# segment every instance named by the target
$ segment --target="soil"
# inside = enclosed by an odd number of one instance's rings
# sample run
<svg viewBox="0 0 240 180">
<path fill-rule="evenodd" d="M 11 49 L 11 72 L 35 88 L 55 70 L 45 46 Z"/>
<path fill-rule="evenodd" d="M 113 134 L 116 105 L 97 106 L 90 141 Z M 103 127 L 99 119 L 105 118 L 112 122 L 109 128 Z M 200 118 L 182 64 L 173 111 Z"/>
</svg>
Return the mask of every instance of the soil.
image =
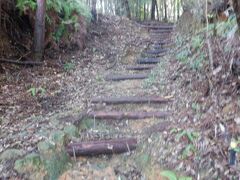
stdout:
<svg viewBox="0 0 240 180">
<path fill-rule="evenodd" d="M 55 60 L 46 59 L 44 67 L 25 68 L 16 70 L 17 67 L 5 67 L 5 74 L 1 74 L 0 127 L 0 153 L 10 148 L 22 149 L 28 153 L 37 152 L 37 143 L 48 138 L 49 131 L 55 131 L 63 129 L 67 124 L 78 124 L 83 122 L 94 121 L 90 127 L 80 130 L 80 136 L 77 140 L 83 141 L 124 137 L 136 137 L 138 141 L 138 148 L 134 151 L 119 155 L 73 158 L 74 162 L 72 168 L 63 174 L 59 179 L 93 179 L 97 177 L 101 179 L 162 179 L 160 172 L 164 169 L 172 170 L 180 174 L 190 176 L 194 179 L 214 179 L 220 177 L 224 179 L 235 177 L 239 172 L 239 166 L 233 167 L 228 166 L 228 150 L 231 137 L 239 135 L 239 100 L 236 93 L 229 93 L 229 86 L 225 89 L 228 83 L 234 83 L 233 79 L 221 84 L 221 88 L 215 88 L 209 94 L 209 82 L 206 77 L 177 61 L 172 52 L 161 58 L 161 62 L 151 71 L 145 71 L 151 75 L 145 80 L 130 80 L 118 82 L 108 82 L 103 79 L 107 74 L 128 73 L 135 73 L 124 69 L 128 65 L 134 65 L 136 60 L 152 41 L 148 32 L 137 24 L 124 18 L 109 17 L 101 17 L 98 23 L 89 28 L 88 39 L 85 52 L 79 51 L 61 55 Z M 119 120 L 115 121 L 93 120 L 79 118 L 81 114 L 92 110 L 147 111 L 171 111 L 172 115 L 164 119 L 151 118 L 143 120 Z M 164 97 L 173 97 L 173 102 L 158 105 L 154 104 L 138 105 L 119 105 L 109 106 L 102 104 L 93 105 L 90 101 L 92 97 L 117 96 L 132 96 L 136 95 L 141 96 L 158 95 Z M 8 162 L 0 167 L 0 173 L 5 177 L 20 177 L 12 168 L 12 163 Z M 28 90 L 36 87 L 39 91 L 34 95 Z M 40 92 L 41 88 L 44 89 L 44 93 Z"/>
</svg>

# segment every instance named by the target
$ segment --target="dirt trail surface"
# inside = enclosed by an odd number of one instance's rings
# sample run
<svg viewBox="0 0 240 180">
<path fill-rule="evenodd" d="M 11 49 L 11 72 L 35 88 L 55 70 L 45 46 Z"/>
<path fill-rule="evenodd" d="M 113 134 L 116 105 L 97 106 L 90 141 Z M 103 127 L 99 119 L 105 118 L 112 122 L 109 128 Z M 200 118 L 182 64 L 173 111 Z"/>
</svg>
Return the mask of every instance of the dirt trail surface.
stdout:
<svg viewBox="0 0 240 180">
<path fill-rule="evenodd" d="M 58 59 L 62 64 L 53 63 L 51 68 L 19 70 L 19 74 L 28 73 L 19 79 L 17 84 L 12 83 L 15 79 L 6 79 L 1 87 L 2 94 L 1 109 L 2 116 L 1 121 L 0 147 L 1 157 L 0 173 L 2 177 L 14 177 L 34 179 L 41 179 L 45 177 L 49 179 L 76 179 L 162 179 L 161 173 L 164 168 L 190 176 L 194 179 L 213 179 L 219 177 L 224 177 L 228 178 L 233 176 L 239 171 L 228 167 L 228 142 L 225 134 L 221 134 L 222 125 L 213 126 L 214 113 L 221 117 L 221 108 L 216 108 L 212 101 L 205 98 L 208 88 L 201 77 L 173 59 L 171 50 L 173 49 L 172 35 L 172 25 L 166 24 L 156 24 L 148 30 L 147 25 L 142 26 L 129 20 L 112 17 L 101 17 L 99 23 L 91 27 L 87 49 L 82 53 L 75 52 L 71 56 L 65 55 Z M 120 154 L 76 157 L 74 151 L 71 159 L 66 154 L 65 146 L 71 142 L 85 142 L 122 139 L 123 138 L 137 138 L 137 146 L 135 150 Z M 236 114 L 235 103 L 223 98 L 225 103 L 223 107 L 226 114 L 231 115 Z M 44 88 L 44 93 L 39 92 L 33 96 L 28 91 L 30 87 Z M 118 81 L 112 81 L 114 76 L 130 75 L 130 80 L 125 76 Z M 132 74 L 143 74 L 148 76 L 140 79 L 134 79 Z M 159 64 L 146 65 L 150 60 L 157 60 Z M 139 59 L 145 59 L 146 62 L 138 63 Z M 171 35 L 163 36 L 166 31 Z M 167 113 L 158 117 L 159 113 Z M 138 70 L 132 70 L 133 65 Z M 160 27 L 165 27 L 163 32 Z M 156 98 L 159 102 L 153 102 Z"/>
</svg>

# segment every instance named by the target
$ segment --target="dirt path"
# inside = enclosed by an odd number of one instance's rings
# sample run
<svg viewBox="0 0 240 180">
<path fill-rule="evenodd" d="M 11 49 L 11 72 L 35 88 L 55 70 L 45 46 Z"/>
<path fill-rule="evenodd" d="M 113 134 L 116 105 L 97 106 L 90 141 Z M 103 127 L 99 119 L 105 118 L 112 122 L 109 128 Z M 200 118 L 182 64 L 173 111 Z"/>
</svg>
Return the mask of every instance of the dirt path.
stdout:
<svg viewBox="0 0 240 180">
<path fill-rule="evenodd" d="M 111 120 L 103 120 L 96 118 L 86 118 L 83 120 L 89 124 L 93 124 L 88 131 L 86 138 L 82 133 L 82 137 L 86 142 L 87 136 L 95 137 L 99 136 L 100 139 L 113 139 L 133 137 L 137 138 L 138 144 L 136 151 L 127 153 L 122 155 L 116 155 L 100 157 L 82 158 L 76 161 L 76 166 L 70 171 L 64 174 L 61 178 L 78 179 L 85 178 L 89 179 L 99 177 L 99 179 L 105 177 L 115 179 L 118 177 L 129 179 L 137 179 L 144 178 L 160 179 L 160 168 L 158 163 L 154 159 L 159 152 L 155 151 L 164 140 L 162 135 L 169 127 L 170 123 L 169 118 L 171 115 L 171 103 L 172 98 L 171 94 L 151 92 L 150 93 L 147 87 L 151 81 L 151 76 L 155 76 L 152 72 L 153 68 L 158 69 L 161 65 L 154 64 L 149 70 L 127 70 L 129 65 L 138 67 L 145 69 L 151 62 L 151 60 L 160 60 L 162 56 L 166 55 L 167 51 L 162 52 L 161 50 L 165 50 L 169 43 L 169 38 L 167 34 L 162 33 L 149 32 L 150 36 L 153 36 L 152 41 L 148 44 L 148 48 L 139 54 L 134 54 L 134 61 L 129 61 L 126 66 L 121 66 L 118 71 L 113 72 L 109 71 L 104 74 L 102 78 L 108 80 L 104 84 L 104 94 L 98 94 L 92 97 L 100 97 L 106 100 L 116 97 L 115 101 L 127 97 L 144 98 L 155 96 L 155 98 L 160 97 L 165 102 L 155 103 L 148 101 L 144 103 L 137 104 L 129 102 L 127 103 L 119 103 L 119 105 L 113 105 L 99 102 L 95 104 L 91 103 L 91 111 L 96 112 L 104 112 L 108 113 L 115 112 L 136 112 L 140 113 L 145 112 L 151 113 L 156 112 L 170 113 L 164 118 L 157 118 L 152 115 L 150 117 L 142 119 L 140 118 L 135 120 L 126 118 L 120 120 L 111 118 Z M 167 33 L 172 32 L 172 27 L 160 24 L 155 27 L 161 29 L 170 27 Z M 158 45 L 158 38 L 160 38 L 162 43 L 164 37 L 167 43 Z M 138 63 L 138 59 L 144 59 L 147 61 L 143 64 Z M 140 74 L 141 79 L 136 80 Z M 148 75 L 143 77 L 141 75 Z"/>
</svg>

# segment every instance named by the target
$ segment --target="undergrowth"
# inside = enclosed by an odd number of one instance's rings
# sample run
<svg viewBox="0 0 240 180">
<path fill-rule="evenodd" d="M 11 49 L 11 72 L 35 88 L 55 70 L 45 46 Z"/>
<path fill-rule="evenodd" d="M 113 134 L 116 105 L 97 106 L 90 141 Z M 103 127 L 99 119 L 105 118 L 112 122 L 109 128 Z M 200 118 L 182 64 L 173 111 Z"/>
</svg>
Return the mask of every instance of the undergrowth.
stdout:
<svg viewBox="0 0 240 180">
<path fill-rule="evenodd" d="M 67 33 L 68 33 L 68 26 L 71 25 L 75 28 L 79 27 L 80 25 L 78 22 L 78 16 L 82 16 L 88 21 L 92 20 L 91 19 L 91 13 L 89 8 L 86 3 L 82 0 L 47 0 L 46 5 L 46 12 L 47 10 L 46 16 L 47 26 L 52 26 L 53 22 L 57 23 L 57 27 L 52 34 L 54 40 L 57 42 Z M 17 2 L 16 7 L 20 10 L 20 14 L 26 13 L 27 11 L 28 10 L 35 11 L 37 7 L 37 4 L 35 0 L 17 0 Z M 53 15 L 53 13 L 55 14 L 57 15 Z"/>
<path fill-rule="evenodd" d="M 209 62 L 208 57 L 209 59 L 208 54 L 206 46 L 206 39 L 205 35 L 207 31 L 207 29 L 206 28 L 202 28 L 194 34 L 180 35 L 181 36 L 178 35 L 175 41 L 177 52 L 176 50 L 175 59 L 177 60 L 188 65 L 191 69 L 198 71 L 202 69 L 204 66 L 204 64 Z M 210 36 L 210 38 L 228 38 L 234 35 L 235 31 L 235 27 L 237 26 L 236 18 L 235 16 L 231 16 L 228 20 L 229 21 L 219 22 L 214 24 L 210 24 L 208 29 Z M 231 50 L 227 46 L 221 51 L 228 52 Z"/>
</svg>

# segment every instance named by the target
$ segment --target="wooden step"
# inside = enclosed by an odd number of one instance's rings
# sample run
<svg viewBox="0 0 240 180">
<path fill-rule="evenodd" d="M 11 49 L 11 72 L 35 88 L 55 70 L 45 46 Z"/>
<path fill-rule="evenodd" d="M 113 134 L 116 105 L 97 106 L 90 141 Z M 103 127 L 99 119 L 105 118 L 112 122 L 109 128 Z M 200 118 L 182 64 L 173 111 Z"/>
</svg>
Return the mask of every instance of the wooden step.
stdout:
<svg viewBox="0 0 240 180">
<path fill-rule="evenodd" d="M 170 50 L 166 49 L 153 49 L 155 50 L 150 49 L 143 52 L 145 54 L 156 55 L 160 55 Z"/>
<path fill-rule="evenodd" d="M 148 76 L 148 74 L 130 74 L 122 75 L 114 74 L 116 75 L 112 74 L 110 74 L 106 76 L 105 79 L 107 81 L 116 81 L 129 80 L 133 80 L 146 79 Z"/>
<path fill-rule="evenodd" d="M 128 112 L 110 111 L 92 111 L 94 112 L 89 112 L 87 115 L 88 118 L 91 118 L 103 120 L 128 120 L 126 119 L 134 120 L 141 120 L 149 118 L 164 118 L 171 115 L 172 114 L 171 112 L 161 111 L 154 111 L 146 112 L 142 111 L 136 112 Z"/>
<path fill-rule="evenodd" d="M 160 59 L 158 58 L 139 58 L 137 61 L 138 64 L 156 64 L 160 62 Z"/>
<path fill-rule="evenodd" d="M 153 65 L 130 65 L 132 66 L 128 66 L 127 65 L 126 70 L 138 70 L 136 71 L 148 70 L 152 69 L 157 66 Z"/>
<path fill-rule="evenodd" d="M 171 33 L 174 31 L 172 29 L 166 30 L 162 29 L 164 30 L 159 29 L 161 30 L 157 29 L 158 30 L 154 29 L 152 30 L 150 30 L 149 33 L 157 34 L 166 33 Z"/>
<path fill-rule="evenodd" d="M 175 27 L 176 26 L 168 25 L 159 25 L 161 26 L 157 25 L 145 25 L 147 26 L 142 26 L 143 28 L 152 29 L 174 29 Z"/>
<path fill-rule="evenodd" d="M 91 101 L 91 103 L 97 103 L 114 104 L 135 104 L 152 103 L 166 103 L 172 101 L 172 98 L 167 97 L 151 96 L 147 97 L 137 96 L 130 96 L 126 97 L 111 97 L 93 98 Z"/>
<path fill-rule="evenodd" d="M 94 156 L 102 154 L 117 154 L 131 151 L 137 148 L 137 139 L 135 138 L 122 138 L 120 139 L 103 140 L 84 142 L 78 142 L 68 144 L 66 148 L 66 152 L 71 156 Z"/>
</svg>

